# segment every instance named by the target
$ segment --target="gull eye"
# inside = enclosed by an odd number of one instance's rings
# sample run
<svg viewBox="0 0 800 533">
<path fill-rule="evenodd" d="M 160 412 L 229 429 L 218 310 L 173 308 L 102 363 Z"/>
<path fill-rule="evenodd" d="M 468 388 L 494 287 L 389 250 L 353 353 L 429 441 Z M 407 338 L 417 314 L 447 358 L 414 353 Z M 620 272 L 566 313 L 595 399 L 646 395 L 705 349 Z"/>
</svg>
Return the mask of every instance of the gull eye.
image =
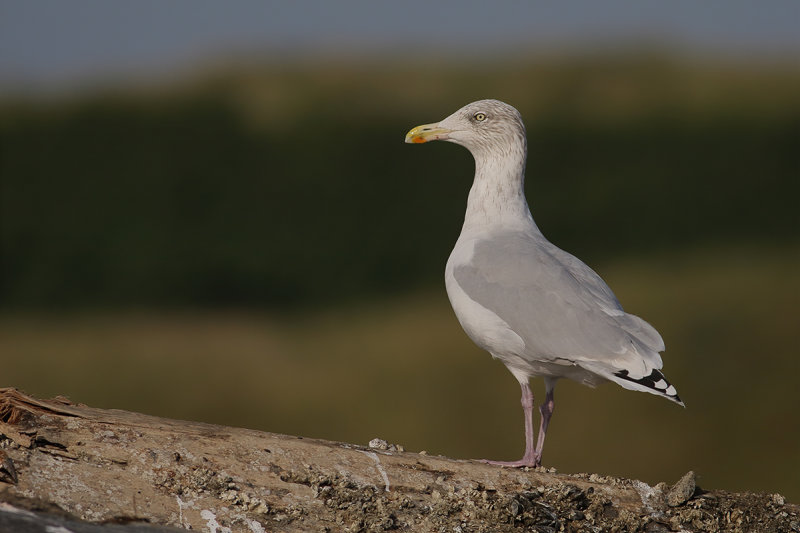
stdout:
<svg viewBox="0 0 800 533">
<path fill-rule="evenodd" d="M 482 112 L 479 112 L 475 114 L 474 117 L 475 120 L 480 122 L 485 120 L 486 118 L 486 114 Z"/>
</svg>

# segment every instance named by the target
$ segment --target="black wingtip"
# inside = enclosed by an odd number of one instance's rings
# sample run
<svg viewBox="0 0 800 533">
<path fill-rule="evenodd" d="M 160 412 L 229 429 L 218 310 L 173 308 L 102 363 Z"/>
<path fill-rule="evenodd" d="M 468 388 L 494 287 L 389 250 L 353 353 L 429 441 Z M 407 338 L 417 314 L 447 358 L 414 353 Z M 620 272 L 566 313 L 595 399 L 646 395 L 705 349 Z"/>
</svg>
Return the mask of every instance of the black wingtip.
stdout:
<svg viewBox="0 0 800 533">
<path fill-rule="evenodd" d="M 649 389 L 675 402 L 684 407 L 685 405 L 678 395 L 676 390 L 659 370 L 653 369 L 650 375 L 640 378 L 632 378 L 627 370 L 622 370 L 614 373 L 615 376 L 640 385 Z"/>
</svg>

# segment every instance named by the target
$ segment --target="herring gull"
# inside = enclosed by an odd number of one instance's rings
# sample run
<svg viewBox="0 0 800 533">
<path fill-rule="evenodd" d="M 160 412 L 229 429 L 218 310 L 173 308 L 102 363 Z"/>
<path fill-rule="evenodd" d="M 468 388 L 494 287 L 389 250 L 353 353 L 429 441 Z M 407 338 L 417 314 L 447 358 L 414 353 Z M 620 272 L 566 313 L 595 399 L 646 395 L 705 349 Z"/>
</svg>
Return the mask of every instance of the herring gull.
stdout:
<svg viewBox="0 0 800 533">
<path fill-rule="evenodd" d="M 468 104 L 440 122 L 418 126 L 409 131 L 405 139 L 408 144 L 444 140 L 465 146 L 475 159 L 475 177 L 469 193 L 463 228 L 445 267 L 446 291 L 460 324 L 473 342 L 504 363 L 521 385 L 526 443 L 524 456 L 516 462 L 486 461 L 490 463 L 513 467 L 540 466 L 544 439 L 554 406 L 554 385 L 559 378 L 567 378 L 593 387 L 610 380 L 627 389 L 655 394 L 682 405 L 676 390 L 660 371 L 663 363 L 659 353 L 665 349 L 661 335 L 643 319 L 625 312 L 610 288 L 588 265 L 549 242 L 534 222 L 523 190 L 527 148 L 525 128 L 518 110 L 498 100 L 482 100 Z M 540 426 L 535 446 L 532 420 L 533 398 L 528 379 L 539 376 L 544 378 L 546 396 L 540 407 Z"/>
</svg>

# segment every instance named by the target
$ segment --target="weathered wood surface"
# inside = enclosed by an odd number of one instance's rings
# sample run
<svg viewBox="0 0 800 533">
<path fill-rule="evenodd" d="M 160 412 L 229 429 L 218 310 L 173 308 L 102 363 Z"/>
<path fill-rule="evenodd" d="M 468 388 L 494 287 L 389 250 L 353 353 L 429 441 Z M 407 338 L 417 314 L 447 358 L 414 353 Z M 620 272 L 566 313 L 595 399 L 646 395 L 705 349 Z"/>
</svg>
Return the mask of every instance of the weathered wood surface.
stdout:
<svg viewBox="0 0 800 533">
<path fill-rule="evenodd" d="M 0 526 L 3 510 L 17 512 L 23 507 L 46 513 L 56 508 L 92 523 L 138 524 L 135 530 L 148 530 L 142 523 L 214 532 L 311 531 L 511 531 L 519 529 L 537 531 L 679 531 L 800 531 L 800 507 L 785 503 L 780 495 L 732 494 L 697 490 L 691 474 L 671 489 L 664 483 L 652 488 L 641 482 L 591 475 L 570 475 L 502 468 L 481 463 L 212 425 L 159 418 L 125 411 L 99 409 L 73 404 L 66 399 L 38 400 L 13 389 L 0 389 L 0 503 Z"/>
</svg>

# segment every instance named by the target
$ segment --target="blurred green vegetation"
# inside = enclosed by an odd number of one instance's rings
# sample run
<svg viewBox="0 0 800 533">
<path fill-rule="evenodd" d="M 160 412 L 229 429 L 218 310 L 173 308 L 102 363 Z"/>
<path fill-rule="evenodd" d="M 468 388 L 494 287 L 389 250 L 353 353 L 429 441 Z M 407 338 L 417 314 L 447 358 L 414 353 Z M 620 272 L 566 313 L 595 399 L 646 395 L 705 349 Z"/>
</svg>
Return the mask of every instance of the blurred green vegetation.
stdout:
<svg viewBox="0 0 800 533">
<path fill-rule="evenodd" d="M 286 67 L 209 76 L 184 84 L 123 92 L 109 90 L 46 101 L 8 98 L 0 107 L 3 281 L 0 298 L 7 309 L 80 308 L 88 306 L 225 306 L 268 308 L 327 303 L 403 290 L 440 281 L 442 266 L 458 233 L 472 173 L 471 156 L 458 146 L 408 147 L 401 141 L 411 125 L 441 119 L 468 101 L 490 95 L 518 105 L 527 120 L 531 152 L 527 188 L 535 218 L 551 240 L 585 258 L 601 260 L 623 253 L 724 241 L 797 242 L 800 159 L 800 74 L 766 70 L 709 72 L 707 68 L 674 65 L 663 59 L 606 58 L 559 66 L 546 63 L 466 69 L 406 68 Z"/>
<path fill-rule="evenodd" d="M 800 489 L 792 473 L 800 469 L 796 334 L 800 271 L 800 179 L 800 72 L 796 68 L 682 62 L 656 55 L 543 59 L 512 58 L 505 63 L 442 64 L 363 63 L 276 65 L 199 74 L 191 79 L 44 97 L 9 95 L 0 100 L 0 346 L 4 383 L 44 397 L 59 394 L 94 405 L 361 443 L 378 436 L 408 447 L 459 457 L 515 458 L 522 450 L 522 420 L 517 385 L 506 370 L 469 342 L 449 309 L 442 282 L 444 264 L 460 229 L 473 168 L 468 152 L 450 144 L 407 146 L 402 137 L 413 125 L 440 120 L 468 101 L 492 96 L 512 103 L 522 111 L 529 134 L 528 195 L 537 224 L 553 242 L 595 266 L 629 310 L 651 321 L 666 339 L 665 370 L 689 407 L 685 411 L 663 400 L 609 386 L 596 390 L 561 382 L 544 461 L 564 471 L 593 471 L 673 482 L 689 468 L 699 471 L 701 486 L 781 492 L 800 502 Z"/>
</svg>

